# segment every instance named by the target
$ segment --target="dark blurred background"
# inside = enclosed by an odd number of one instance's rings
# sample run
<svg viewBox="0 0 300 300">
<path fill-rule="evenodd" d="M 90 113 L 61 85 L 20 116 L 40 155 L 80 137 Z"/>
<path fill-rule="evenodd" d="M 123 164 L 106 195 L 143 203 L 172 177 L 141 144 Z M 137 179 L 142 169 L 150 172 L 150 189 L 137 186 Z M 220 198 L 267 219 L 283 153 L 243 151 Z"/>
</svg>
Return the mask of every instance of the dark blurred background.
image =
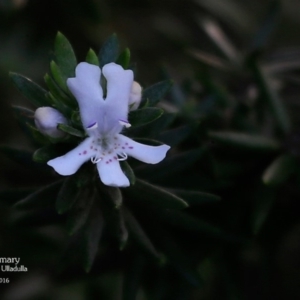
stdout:
<svg viewBox="0 0 300 300">
<path fill-rule="evenodd" d="M 132 60 L 136 65 L 136 80 L 146 86 L 168 77 L 174 78 L 177 97 L 185 104 L 185 111 L 193 120 L 193 103 L 200 103 L 203 96 L 208 97 L 209 91 L 203 92 L 201 79 L 208 70 L 211 77 L 225 88 L 230 98 L 243 102 L 243 97 L 254 98 L 257 92 L 256 85 L 248 71 L 228 72 L 222 68 L 223 61 L 230 64 L 238 63 L 240 58 L 258 52 L 261 65 L 274 76 L 272 86 L 281 93 L 283 101 L 292 119 L 292 138 L 287 138 L 288 152 L 294 151 L 299 156 L 298 128 L 300 87 L 300 1 L 294 0 L 275 1 L 263 0 L 244 1 L 230 0 L 42 0 L 0 0 L 0 144 L 30 150 L 30 144 L 19 128 L 11 108 L 12 104 L 32 108 L 31 104 L 16 90 L 8 76 L 9 70 L 29 77 L 44 87 L 43 76 L 49 69 L 49 63 L 53 56 L 53 44 L 57 31 L 61 31 L 71 41 L 79 61 L 83 61 L 90 47 L 97 52 L 105 40 L 113 33 L 117 33 L 123 47 L 130 47 Z M 258 183 L 265 167 L 275 158 L 273 154 L 262 157 L 242 154 L 244 164 L 256 162 L 257 168 L 239 178 L 237 170 L 233 182 L 227 176 L 219 187 L 208 187 L 204 180 L 199 186 L 191 184 L 193 189 L 207 189 L 226 198 L 236 199 L 240 206 L 227 202 L 220 204 L 213 218 L 236 219 L 242 225 L 236 232 L 243 231 L 243 216 L 248 216 L 249 199 L 255 198 L 254 190 L 260 190 L 259 196 L 268 200 L 271 193 L 276 206 L 262 211 L 267 216 L 271 210 L 271 218 L 260 236 L 254 236 L 249 247 L 238 248 L 233 245 L 227 246 L 221 251 L 218 245 L 214 246 L 212 256 L 218 258 L 213 260 L 201 260 L 199 267 L 205 278 L 203 288 L 194 289 L 188 294 L 172 294 L 171 289 L 161 297 L 149 296 L 141 289 L 136 299 L 233 299 L 300 299 L 300 258 L 299 177 L 286 188 L 265 191 Z M 5 192 L 0 207 L 0 257 L 20 256 L 30 269 L 28 273 L 14 275 L 16 280 L 5 286 L 0 283 L 4 300 L 49 299 L 108 299 L 120 299 L 121 274 L 115 271 L 90 279 L 73 278 L 71 282 L 61 282 L 54 276 L 51 267 L 60 254 L 65 235 L 58 230 L 46 227 L 31 229 L 9 226 L 10 201 L 9 192 Z M 0 155 L 0 191 L 19 189 L 20 199 L 31 189 L 48 182 L 48 178 L 29 166 L 25 167 Z M 219 130 L 230 129 L 248 132 L 256 131 L 242 126 L 235 126 L 231 118 L 233 111 L 229 108 L 217 112 L 216 123 L 211 128 Z M 269 136 L 277 136 L 285 143 L 287 139 L 271 129 L 267 121 L 260 124 L 260 133 Z M 179 151 L 194 147 L 193 142 L 188 141 Z M 164 107 L 171 112 L 173 106 L 167 101 Z M 119 255 L 112 253 L 111 264 L 119 264 L 113 260 Z M 185 116 L 177 122 L 181 125 L 189 118 Z M 182 284 L 175 275 L 174 284 Z M 227 169 L 231 163 L 228 155 L 226 163 Z M 249 176 L 249 183 L 241 182 Z M 11 202 L 17 201 L 13 196 Z M 229 231 L 234 229 L 228 225 Z M 8 274 L 0 273 L 4 277 Z"/>
</svg>

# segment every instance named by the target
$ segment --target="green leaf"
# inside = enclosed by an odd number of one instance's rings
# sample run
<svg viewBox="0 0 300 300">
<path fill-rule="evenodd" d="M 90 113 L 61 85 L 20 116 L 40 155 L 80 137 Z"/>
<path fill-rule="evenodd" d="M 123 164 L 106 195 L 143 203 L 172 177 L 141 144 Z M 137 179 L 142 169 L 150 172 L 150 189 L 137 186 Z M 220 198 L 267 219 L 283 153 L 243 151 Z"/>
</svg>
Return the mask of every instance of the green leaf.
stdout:
<svg viewBox="0 0 300 300">
<path fill-rule="evenodd" d="M 51 93 L 52 92 L 47 92 L 46 97 L 51 103 L 51 107 L 52 106 L 62 113 L 62 114 L 68 118 L 69 118 L 72 112 L 72 109 L 68 106 L 59 98 L 58 98 Z"/>
<path fill-rule="evenodd" d="M 125 69 L 128 69 L 130 61 L 130 51 L 127 47 L 119 56 L 117 59 L 116 63 L 120 65 Z"/>
<path fill-rule="evenodd" d="M 41 144 L 49 144 L 51 142 L 51 138 L 50 137 L 43 134 L 35 127 L 29 123 L 24 124 L 26 125 L 29 131 L 32 138 L 36 141 Z"/>
<path fill-rule="evenodd" d="M 163 114 L 163 110 L 161 108 L 151 107 L 147 107 L 149 108 L 144 108 L 135 110 L 130 112 L 129 115 L 129 120 L 130 124 L 134 127 L 141 126 L 152 122 L 157 119 Z"/>
<path fill-rule="evenodd" d="M 27 123 L 34 124 L 34 111 L 20 106 L 12 106 L 12 108 L 17 119 L 19 123 L 22 127 L 23 128 L 27 127 L 25 124 Z"/>
<path fill-rule="evenodd" d="M 59 67 L 54 60 L 50 62 L 50 67 L 51 73 L 55 81 L 62 90 L 67 93 L 70 94 L 70 93 L 67 86 L 67 81 L 68 77 L 65 76 L 62 72 Z"/>
<path fill-rule="evenodd" d="M 119 188 L 109 186 L 101 185 L 101 189 L 98 189 L 98 192 L 101 197 L 104 198 L 104 199 L 109 206 L 115 209 L 119 209 L 121 207 L 123 200 L 122 194 Z"/>
<path fill-rule="evenodd" d="M 97 54 L 95 53 L 93 49 L 89 49 L 89 50 L 86 57 L 86 62 L 87 62 L 94 65 L 99 66 L 99 60 Z"/>
<path fill-rule="evenodd" d="M 66 147 L 61 147 L 58 145 L 48 145 L 38 149 L 34 152 L 32 157 L 33 161 L 34 161 L 38 163 L 45 163 L 51 159 L 62 155 L 63 154 L 67 152 L 68 151 L 64 148 Z"/>
<path fill-rule="evenodd" d="M 23 107 L 17 106 L 12 106 L 13 111 L 18 123 L 20 127 L 30 139 L 31 141 L 35 143 L 36 141 L 33 136 L 31 130 L 29 129 L 27 124 L 31 124 L 31 126 L 34 126 L 34 111 L 28 109 Z"/>
<path fill-rule="evenodd" d="M 31 188 L 17 188 L 19 189 L 13 188 L 8 188 L 10 189 L 1 190 L 0 193 L 0 202 L 8 205 L 12 205 L 28 196 L 28 195 L 33 193 L 35 191 Z"/>
<path fill-rule="evenodd" d="M 185 254 L 182 250 L 180 245 L 173 239 L 171 234 L 163 230 L 160 230 L 159 235 L 161 247 L 166 255 L 168 260 L 172 265 L 188 282 L 194 286 L 199 287 L 203 285 L 203 281 L 201 278 L 199 273 L 195 270 L 195 266 L 190 262 L 189 256 Z"/>
<path fill-rule="evenodd" d="M 73 111 L 71 117 L 72 124 L 74 124 L 78 127 L 82 128 L 82 124 L 80 115 L 79 111 Z"/>
<path fill-rule="evenodd" d="M 133 138 L 133 140 L 138 142 L 144 144 L 151 146 L 159 146 L 164 144 L 163 142 L 152 139 L 146 138 Z"/>
<path fill-rule="evenodd" d="M 63 180 L 60 180 L 41 188 L 15 204 L 15 207 L 19 209 L 30 209 L 41 208 L 52 207 L 55 202 L 58 192 L 62 184 Z"/>
<path fill-rule="evenodd" d="M 124 207 L 123 206 L 123 210 L 125 219 L 125 223 L 127 226 L 130 232 L 130 238 L 132 235 L 132 237 L 136 242 L 142 248 L 157 259 L 161 259 L 160 255 L 155 248 L 149 238 L 144 231 L 138 222 L 129 210 Z"/>
<path fill-rule="evenodd" d="M 123 211 L 122 209 L 116 212 L 117 217 L 116 224 L 118 229 L 117 234 L 119 241 L 119 249 L 122 251 L 125 247 L 127 243 L 129 234 L 127 228 L 125 224 L 125 220 Z"/>
<path fill-rule="evenodd" d="M 18 89 L 34 106 L 39 107 L 44 106 L 48 106 L 51 104 L 47 100 L 45 94 L 46 96 L 46 90 L 45 90 L 41 87 L 29 79 L 19 74 L 10 72 L 12 73 L 9 74 L 12 80 Z"/>
<path fill-rule="evenodd" d="M 175 227 L 184 229 L 191 232 L 199 232 L 207 234 L 207 235 L 215 237 L 219 239 L 226 240 L 234 242 L 242 241 L 243 240 L 224 231 L 220 228 L 205 221 L 195 217 L 191 216 L 184 212 L 176 210 L 170 209 L 160 210 L 156 209 L 153 213 L 158 217 L 164 222 L 168 223 Z"/>
<path fill-rule="evenodd" d="M 147 126 L 138 128 L 136 130 L 140 130 L 140 135 L 137 135 L 143 137 L 147 136 L 147 138 L 156 139 L 161 132 L 166 128 L 170 126 L 174 121 L 176 117 L 176 114 L 172 113 L 164 113 L 161 117 L 157 119 L 153 122 L 152 121 L 151 126 Z M 133 130 L 135 130 L 136 129 L 134 127 Z"/>
<path fill-rule="evenodd" d="M 257 151 L 267 151 L 265 152 L 278 151 L 280 148 L 280 143 L 273 139 L 258 135 L 251 135 L 243 133 L 224 131 L 221 132 L 213 131 L 208 132 L 208 137 L 214 141 L 227 146 L 237 147 Z"/>
<path fill-rule="evenodd" d="M 44 77 L 45 82 L 54 98 L 55 98 L 59 101 L 54 102 L 59 110 L 60 110 L 61 106 L 64 104 L 71 106 L 72 108 L 76 108 L 78 107 L 77 103 L 73 97 L 68 96 L 65 92 L 61 90 L 53 79 L 47 74 Z M 58 103 L 58 107 L 57 105 Z"/>
<path fill-rule="evenodd" d="M 142 201 L 146 203 L 155 207 L 166 208 L 171 209 L 182 209 L 188 207 L 188 204 L 184 200 L 177 196 L 160 187 L 151 184 L 141 180 L 137 180 L 134 186 L 124 189 L 124 194 L 131 198 L 133 200 L 138 202 Z"/>
<path fill-rule="evenodd" d="M 211 67 L 221 70 L 229 71 L 232 67 L 228 62 L 221 58 L 212 54 L 202 51 L 198 49 L 189 49 L 188 52 L 188 54 L 195 58 L 197 60 Z"/>
<path fill-rule="evenodd" d="M 249 28 L 253 28 L 256 24 L 255 17 L 247 10 L 246 6 L 242 5 L 243 3 L 232 0 L 228 0 L 225 2 L 222 0 L 196 0 L 195 2 L 206 10 L 212 15 L 215 16 L 225 24 L 229 24 L 234 31 L 234 32 L 239 31 L 239 33 L 246 34 L 244 33 L 249 32 Z"/>
<path fill-rule="evenodd" d="M 50 208 L 42 209 L 38 209 L 26 211 L 16 211 L 10 218 L 10 222 L 18 228 L 22 228 L 25 226 L 31 226 L 35 228 L 46 225 L 53 224 L 57 225 L 57 223 L 61 222 L 61 217 L 57 214 L 55 210 Z"/>
<path fill-rule="evenodd" d="M 83 252 L 84 256 L 84 268 L 86 272 L 89 272 L 97 255 L 99 244 L 102 234 L 104 222 L 103 221 L 103 217 L 101 212 L 97 205 L 94 205 L 90 212 L 90 214 L 88 217 L 87 222 L 83 228 L 84 246 Z"/>
<path fill-rule="evenodd" d="M 58 32 L 55 41 L 55 55 L 57 64 L 62 73 L 65 80 L 68 78 L 76 76 L 75 75 L 75 69 L 77 64 L 77 60 L 74 52 L 72 47 L 70 43 L 64 35 L 60 32 Z"/>
<path fill-rule="evenodd" d="M 127 242 L 128 237 L 128 233 L 127 228 L 125 225 L 123 213 L 122 208 L 123 199 L 122 194 L 119 188 L 106 186 L 100 183 L 97 185 L 101 208 L 103 212 L 103 217 L 104 215 L 106 225 L 111 235 L 118 240 L 120 250 L 123 250 Z"/>
<path fill-rule="evenodd" d="M 32 152 L 26 150 L 22 150 L 14 148 L 7 146 L 0 146 L 0 152 L 13 161 L 27 166 L 31 166 L 33 165 L 32 158 Z"/>
<path fill-rule="evenodd" d="M 149 106 L 153 106 L 157 104 L 171 88 L 173 84 L 172 80 L 166 80 L 157 83 L 143 90 L 141 105 L 139 106 L 144 106 L 148 100 Z"/>
<path fill-rule="evenodd" d="M 76 180 L 76 176 L 70 176 L 65 179 L 63 184 L 58 194 L 55 205 L 56 209 L 59 214 L 62 214 L 71 209 L 75 202 L 78 191 L 77 183 Z"/>
<path fill-rule="evenodd" d="M 91 194 L 93 193 L 87 189 L 79 189 L 79 192 L 75 198 L 70 205 L 70 211 L 68 214 L 66 227 L 69 234 L 69 235 L 73 235 L 73 234 L 81 229 L 86 223 L 91 210 L 92 206 L 95 201 L 95 194 Z"/>
<path fill-rule="evenodd" d="M 58 124 L 57 128 L 71 135 L 82 138 L 85 137 L 85 133 L 83 133 L 83 132 L 68 125 L 64 124 Z"/>
<path fill-rule="evenodd" d="M 210 193 L 203 192 L 197 191 L 185 190 L 169 189 L 170 192 L 173 193 L 178 196 L 185 200 L 189 205 L 199 205 L 219 202 L 221 199 L 221 197 Z"/>
<path fill-rule="evenodd" d="M 127 161 L 122 161 L 120 162 L 121 168 L 122 170 L 127 177 L 130 183 L 130 185 L 134 185 L 136 180 L 136 178 L 134 172 L 130 166 Z"/>
<path fill-rule="evenodd" d="M 287 155 L 283 154 L 275 159 L 271 164 L 265 171 L 262 177 L 263 182 L 267 185 L 270 186 L 277 186 L 284 183 L 295 171 L 297 167 L 297 164 L 294 157 Z"/>
<path fill-rule="evenodd" d="M 239 65 L 241 59 L 241 55 L 236 48 L 229 38 L 227 37 L 225 33 L 222 29 L 217 22 L 216 22 L 211 18 L 202 18 L 201 23 L 203 29 L 208 36 L 216 46 L 218 49 L 223 55 L 225 57 L 233 64 L 235 65 Z"/>
<path fill-rule="evenodd" d="M 249 64 L 253 71 L 255 77 L 259 86 L 261 94 L 263 99 L 266 99 L 267 102 L 281 132 L 285 134 L 289 132 L 291 127 L 291 124 L 289 116 L 287 113 L 286 109 L 281 100 L 276 89 L 272 84 L 271 79 L 262 69 L 255 60 L 257 59 L 255 57 L 251 59 Z"/>
<path fill-rule="evenodd" d="M 118 56 L 119 50 L 119 42 L 116 34 L 113 34 L 105 41 L 101 48 L 99 55 L 100 66 L 101 68 L 105 65 L 112 62 L 115 62 Z"/>
</svg>

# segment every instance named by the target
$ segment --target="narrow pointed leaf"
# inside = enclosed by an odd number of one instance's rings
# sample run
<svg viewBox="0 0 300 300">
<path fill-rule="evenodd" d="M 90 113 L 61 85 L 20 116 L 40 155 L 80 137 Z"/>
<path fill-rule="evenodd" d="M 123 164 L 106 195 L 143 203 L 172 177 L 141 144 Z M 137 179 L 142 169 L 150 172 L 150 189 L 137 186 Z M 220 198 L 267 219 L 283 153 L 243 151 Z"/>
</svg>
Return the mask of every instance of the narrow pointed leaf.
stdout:
<svg viewBox="0 0 300 300">
<path fill-rule="evenodd" d="M 297 164 L 295 160 L 292 156 L 288 155 L 282 155 L 278 157 L 277 157 L 265 171 L 262 178 L 264 183 L 269 186 L 277 186 L 285 182 L 289 177 L 296 170 Z"/>
<path fill-rule="evenodd" d="M 42 209 L 37 209 L 25 211 L 16 211 L 10 218 L 10 222 L 14 225 L 18 226 L 18 228 L 24 227 L 22 226 L 31 226 L 35 228 L 42 226 L 53 224 L 56 224 L 62 221 L 61 218 L 56 212 L 53 208 L 49 207 L 48 208 Z"/>
<path fill-rule="evenodd" d="M 97 54 L 95 53 L 93 49 L 89 49 L 89 50 L 86 57 L 86 62 L 87 62 L 94 65 L 99 66 L 99 60 Z"/>
<path fill-rule="evenodd" d="M 155 248 L 149 238 L 144 231 L 138 222 L 129 210 L 123 207 L 125 222 L 128 228 L 130 233 L 130 237 L 132 236 L 133 239 L 147 252 L 153 256 L 157 259 L 160 259 L 160 255 Z"/>
<path fill-rule="evenodd" d="M 65 79 L 76 76 L 75 75 L 75 69 L 77 64 L 77 60 L 73 49 L 70 43 L 64 35 L 60 32 L 58 32 L 55 41 L 55 55 L 57 64 L 59 67 Z"/>
<path fill-rule="evenodd" d="M 141 105 L 141 108 L 148 100 L 148 105 L 151 106 L 153 106 L 157 104 L 164 96 L 170 89 L 172 87 L 173 83 L 171 80 L 166 80 L 155 84 L 143 90 Z"/>
<path fill-rule="evenodd" d="M 148 204 L 156 207 L 172 209 L 182 209 L 188 207 L 188 204 L 184 200 L 177 196 L 160 187 L 151 184 L 141 180 L 137 180 L 135 185 L 124 190 L 125 195 L 127 195 L 135 201 L 141 202 L 141 200 Z"/>
<path fill-rule="evenodd" d="M 48 145 L 51 141 L 50 137 L 47 136 L 43 134 L 35 127 L 29 123 L 24 124 L 26 125 L 29 131 L 32 138 L 36 141 L 43 145 L 44 144 Z"/>
<path fill-rule="evenodd" d="M 98 252 L 99 244 L 102 234 L 104 222 L 103 221 L 103 217 L 101 212 L 97 205 L 94 205 L 90 212 L 87 222 L 83 228 L 84 244 L 84 258 L 83 262 L 85 271 L 89 272 L 92 266 Z"/>
<path fill-rule="evenodd" d="M 127 161 L 121 161 L 120 163 L 122 170 L 127 177 L 130 183 L 130 185 L 134 185 L 136 181 L 136 178 L 134 172 L 130 166 Z"/>
<path fill-rule="evenodd" d="M 58 124 L 57 128 L 71 135 L 78 137 L 85 137 L 85 134 L 81 131 L 70 126 L 65 124 Z"/>
<path fill-rule="evenodd" d="M 219 25 L 219 24 L 212 19 L 208 18 L 204 18 L 201 22 L 202 27 L 205 32 L 217 47 L 220 51 L 231 63 L 236 64 L 238 65 L 241 57 L 241 55 Z"/>
<path fill-rule="evenodd" d="M 129 120 L 130 124 L 134 127 L 141 126 L 152 122 L 159 118 L 163 113 L 163 110 L 159 108 L 153 107 L 148 107 L 146 108 L 138 109 L 130 112 L 129 116 Z"/>
<path fill-rule="evenodd" d="M 55 205 L 56 209 L 59 214 L 62 214 L 71 209 L 75 202 L 78 191 L 76 180 L 75 176 L 70 176 L 65 179 L 63 184 L 58 194 Z"/>
<path fill-rule="evenodd" d="M 22 199 L 26 198 L 26 197 L 34 192 L 34 189 L 30 188 L 17 188 L 19 189 L 13 188 L 8 188 L 10 189 L 1 190 L 0 192 L 0 196 L 1 202 L 10 206 L 14 204 Z"/>
<path fill-rule="evenodd" d="M 16 208 L 25 209 L 30 208 L 28 209 L 41 208 L 52 207 L 56 200 L 57 195 L 62 184 L 63 180 L 59 180 L 59 181 L 52 183 L 51 184 L 41 188 L 33 193 L 29 195 L 25 198 L 16 203 L 15 206 Z"/>
<path fill-rule="evenodd" d="M 34 111 L 28 109 L 23 107 L 17 106 L 12 106 L 13 111 L 18 123 L 20 127 L 24 132 L 30 139 L 31 141 L 35 143 L 36 141 L 32 135 L 31 131 L 28 127 L 27 124 L 31 124 L 31 126 L 34 126 Z"/>
<path fill-rule="evenodd" d="M 47 100 L 45 96 L 46 92 L 43 88 L 38 85 L 28 78 L 16 73 L 9 73 L 10 77 L 18 89 L 34 106 L 38 107 L 45 106 L 49 106 L 50 103 Z"/>
<path fill-rule="evenodd" d="M 67 222 L 67 224 L 66 224 L 69 235 L 72 235 L 81 229 L 86 223 L 92 207 L 95 200 L 94 195 L 90 193 L 91 192 L 85 189 L 80 189 L 73 202 L 71 205 L 71 209 L 68 215 Z"/>
<path fill-rule="evenodd" d="M 183 199 L 190 205 L 199 205 L 213 203 L 219 202 L 221 199 L 221 197 L 210 193 L 203 192 L 197 191 L 183 190 L 171 189 L 169 191 L 175 194 Z"/>
<path fill-rule="evenodd" d="M 130 61 L 130 51 L 127 47 L 119 56 L 117 59 L 116 63 L 120 65 L 125 69 L 128 69 Z"/>
<path fill-rule="evenodd" d="M 195 58 L 197 60 L 211 67 L 218 68 L 216 69 L 224 70 L 228 71 L 229 70 L 232 68 L 228 62 L 217 56 L 215 56 L 209 53 L 202 51 L 198 49 L 190 49 L 189 51 L 188 49 L 188 54 Z"/>
<path fill-rule="evenodd" d="M 262 69 L 257 62 L 252 59 L 250 65 L 256 78 L 258 84 L 263 98 L 266 100 L 275 119 L 277 123 L 278 128 L 280 129 L 282 133 L 288 133 L 291 127 L 291 122 L 286 110 L 282 101 L 279 97 L 278 93 L 276 89 L 272 84 L 271 79 Z"/>
<path fill-rule="evenodd" d="M 105 41 L 101 48 L 99 55 L 100 66 L 101 68 L 106 64 L 113 62 L 115 62 L 118 56 L 119 50 L 119 42 L 116 34 L 113 34 Z"/>
<path fill-rule="evenodd" d="M 115 187 L 107 186 L 102 185 L 102 186 L 101 190 L 98 190 L 99 194 L 102 196 L 109 206 L 115 208 L 113 209 L 118 209 L 121 207 L 123 200 L 122 194 L 119 188 Z"/>
<path fill-rule="evenodd" d="M 184 229 L 188 231 L 192 231 L 201 232 L 206 234 L 217 238 L 235 242 L 243 241 L 237 237 L 230 234 L 224 231 L 220 228 L 205 221 L 195 217 L 191 216 L 184 212 L 176 210 L 156 210 L 155 214 L 163 221 L 168 223 L 176 227 Z"/>
<path fill-rule="evenodd" d="M 189 260 L 188 256 L 181 250 L 181 248 L 171 236 L 171 235 L 166 232 L 162 230 L 160 233 L 160 243 L 165 254 L 166 254 L 169 261 L 172 265 L 188 282 L 194 286 L 198 287 L 202 286 L 203 282 L 201 278 L 199 273 L 197 272 L 195 268 Z"/>
<path fill-rule="evenodd" d="M 65 104 L 69 105 L 74 108 L 78 107 L 77 106 L 77 103 L 74 98 L 73 98 L 68 95 L 62 90 L 61 90 L 52 78 L 47 74 L 44 77 L 45 82 L 47 85 L 50 91 L 54 97 Z"/>
<path fill-rule="evenodd" d="M 43 147 L 38 149 L 34 152 L 32 157 L 33 161 L 40 163 L 45 163 L 51 159 L 62 155 L 66 153 L 69 149 L 68 147 L 64 147 L 64 145 L 62 144 L 54 145 L 50 144 L 52 145 L 47 145 Z"/>
<path fill-rule="evenodd" d="M 208 137 L 214 141 L 227 146 L 237 147 L 251 150 L 262 151 L 278 151 L 280 148 L 280 143 L 273 139 L 258 135 L 251 135 L 243 133 L 225 131 L 219 132 L 213 131 L 208 132 Z"/>
<path fill-rule="evenodd" d="M 51 61 L 50 66 L 51 73 L 55 81 L 62 90 L 67 93 L 70 93 L 67 86 L 66 82 L 67 82 L 68 77 L 65 76 L 60 69 L 60 68 L 56 63 L 55 61 Z"/>
<path fill-rule="evenodd" d="M 25 107 L 17 106 L 12 106 L 13 110 L 18 121 L 22 127 L 25 126 L 26 123 L 34 124 L 34 111 L 26 108 Z"/>
</svg>

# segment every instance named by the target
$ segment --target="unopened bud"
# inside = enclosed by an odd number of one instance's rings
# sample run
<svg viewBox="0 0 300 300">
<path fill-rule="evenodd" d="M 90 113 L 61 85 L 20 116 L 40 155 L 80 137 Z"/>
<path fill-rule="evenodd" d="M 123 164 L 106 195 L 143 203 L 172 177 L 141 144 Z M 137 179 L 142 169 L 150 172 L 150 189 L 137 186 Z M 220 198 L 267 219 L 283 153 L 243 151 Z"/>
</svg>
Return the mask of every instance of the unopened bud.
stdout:
<svg viewBox="0 0 300 300">
<path fill-rule="evenodd" d="M 51 107 L 39 107 L 35 112 L 34 116 L 35 124 L 38 130 L 42 133 L 51 137 L 55 138 L 59 138 L 64 137 L 65 133 L 58 129 L 57 126 L 59 124 L 66 124 L 68 123 L 66 118 L 57 110 Z"/>
<path fill-rule="evenodd" d="M 138 84 L 135 80 L 132 85 L 131 94 L 130 92 L 129 102 L 130 110 L 136 110 L 139 106 L 141 101 L 142 95 L 142 88 L 139 83 Z"/>
</svg>

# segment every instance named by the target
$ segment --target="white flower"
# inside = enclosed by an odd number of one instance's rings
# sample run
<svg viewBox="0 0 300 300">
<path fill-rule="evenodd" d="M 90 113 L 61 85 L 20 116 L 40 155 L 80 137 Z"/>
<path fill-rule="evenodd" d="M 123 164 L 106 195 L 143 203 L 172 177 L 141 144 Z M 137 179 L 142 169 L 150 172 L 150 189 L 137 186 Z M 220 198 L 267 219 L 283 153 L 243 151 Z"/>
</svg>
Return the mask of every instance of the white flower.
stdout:
<svg viewBox="0 0 300 300">
<path fill-rule="evenodd" d="M 78 65 L 76 69 L 76 77 L 67 79 L 68 87 L 75 97 L 79 105 L 82 123 L 88 136 L 81 144 L 63 156 L 48 161 L 48 165 L 52 166 L 60 175 L 70 175 L 75 173 L 80 167 L 84 163 L 89 160 L 96 164 L 101 179 L 104 184 L 111 186 L 125 187 L 130 185 L 129 181 L 123 172 L 120 166 L 119 161 L 127 159 L 128 155 L 146 163 L 155 164 L 164 159 L 170 147 L 166 145 L 156 146 L 149 146 L 138 143 L 120 133 L 124 126 L 130 126 L 128 120 L 129 100 L 133 83 L 133 72 L 130 70 L 125 70 L 120 66 L 114 63 L 109 63 L 103 67 L 102 72 L 107 81 L 107 95 L 104 100 L 103 93 L 100 83 L 101 73 L 100 67 L 83 62 Z"/>
<path fill-rule="evenodd" d="M 130 93 L 129 100 L 130 110 L 136 110 L 139 106 L 141 101 L 142 95 L 142 88 L 138 82 L 134 81 L 133 82 Z"/>
<path fill-rule="evenodd" d="M 57 128 L 58 123 L 67 124 L 67 119 L 57 110 L 51 107 L 40 107 L 35 111 L 34 118 L 35 124 L 38 130 L 42 133 L 54 138 L 60 138 L 64 136 L 66 134 Z"/>
</svg>

